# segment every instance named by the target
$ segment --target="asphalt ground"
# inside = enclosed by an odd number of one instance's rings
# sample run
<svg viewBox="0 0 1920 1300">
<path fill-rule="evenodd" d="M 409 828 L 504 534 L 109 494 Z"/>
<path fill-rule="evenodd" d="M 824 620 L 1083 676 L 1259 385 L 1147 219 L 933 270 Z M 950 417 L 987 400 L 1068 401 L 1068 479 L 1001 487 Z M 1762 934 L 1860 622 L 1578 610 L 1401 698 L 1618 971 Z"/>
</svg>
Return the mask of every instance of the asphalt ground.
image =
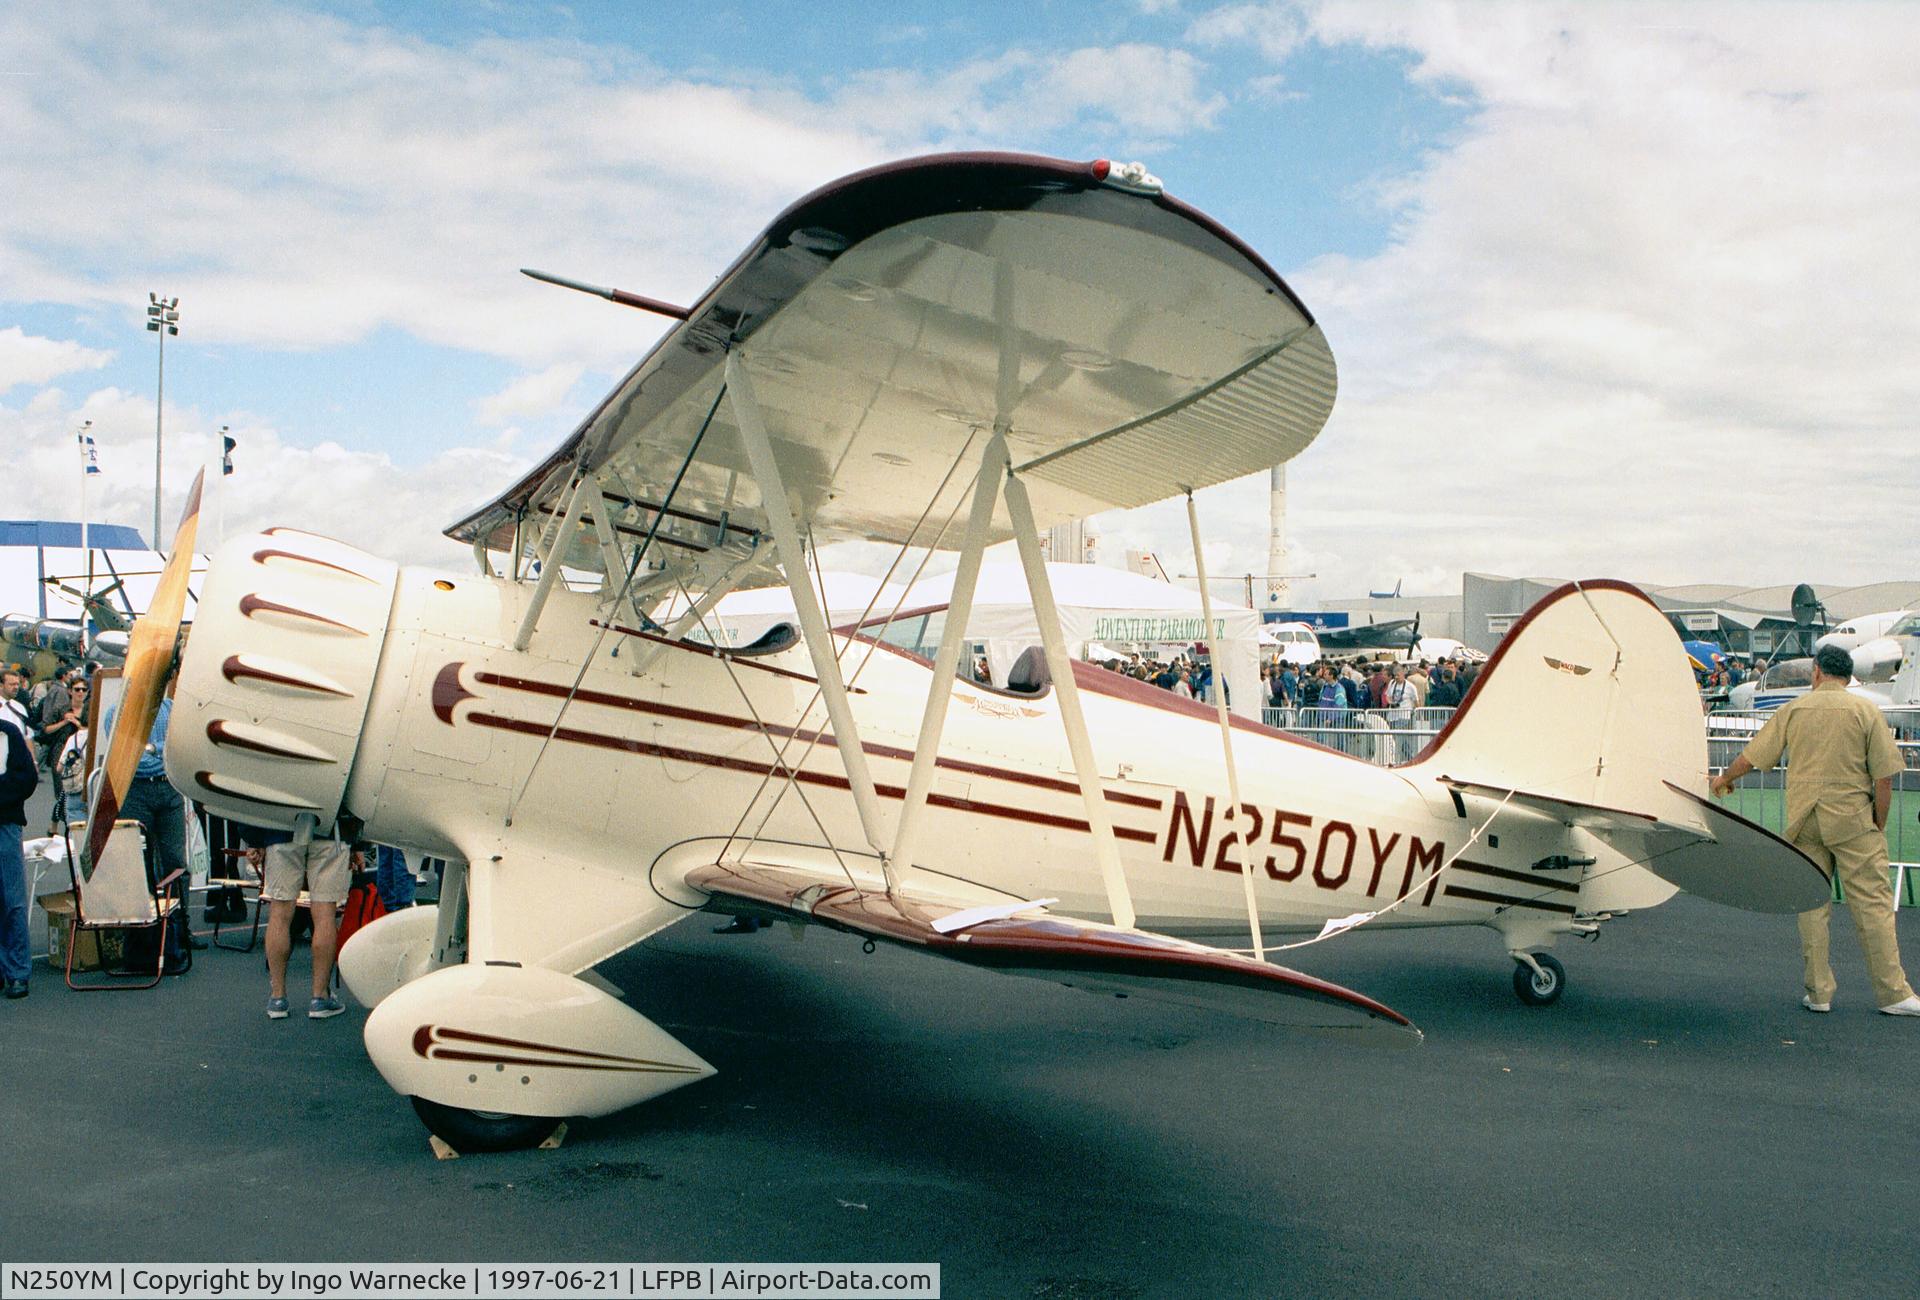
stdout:
<svg viewBox="0 0 1920 1300">
<path fill-rule="evenodd" d="M 0 1258 L 51 1260 L 939 1261 L 948 1297 L 1120 1297 L 1218 1295 L 1908 1295 L 1920 1253 L 1920 1022 L 1877 1015 L 1844 911 L 1836 913 L 1837 1010 L 1824 1017 L 1802 1012 L 1792 918 L 1751 916 L 1687 898 L 1607 926 L 1599 943 L 1563 946 L 1570 990 L 1553 1009 L 1521 1007 L 1496 937 L 1481 930 L 1351 935 L 1300 954 L 1298 966 L 1380 997 L 1426 1029 L 1418 1049 L 1372 1050 L 1136 999 L 1121 1001 L 974 970 L 821 931 L 720 937 L 698 916 L 600 968 L 638 1008 L 715 1064 L 720 1075 L 613 1118 L 575 1122 L 560 1150 L 435 1161 L 411 1109 L 381 1082 L 360 1048 L 361 1009 L 326 1022 L 265 1020 L 262 956 L 212 952 L 151 993 L 75 995 L 42 967 L 27 1001 L 0 1003 Z M 1899 917 L 1908 954 L 1920 953 L 1920 910 Z"/>
</svg>

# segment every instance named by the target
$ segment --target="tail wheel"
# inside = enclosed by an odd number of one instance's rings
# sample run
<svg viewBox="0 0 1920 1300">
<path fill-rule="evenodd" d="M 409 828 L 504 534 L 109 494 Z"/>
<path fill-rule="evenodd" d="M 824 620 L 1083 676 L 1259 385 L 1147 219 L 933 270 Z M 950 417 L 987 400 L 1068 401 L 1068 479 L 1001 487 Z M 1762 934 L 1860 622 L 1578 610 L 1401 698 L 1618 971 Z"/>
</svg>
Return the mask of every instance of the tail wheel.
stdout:
<svg viewBox="0 0 1920 1300">
<path fill-rule="evenodd" d="M 551 1116 L 523 1116 L 472 1110 L 445 1105 L 416 1096 L 410 1099 L 416 1112 L 429 1131 L 460 1153 L 501 1152 L 534 1148 L 554 1132 L 563 1121 Z"/>
<path fill-rule="evenodd" d="M 1528 1006 L 1542 1007 L 1551 1005 L 1559 999 L 1566 985 L 1566 975 L 1563 965 L 1547 952 L 1531 954 L 1540 969 L 1536 970 L 1525 962 L 1516 963 L 1513 979 L 1514 989 L 1520 1000 Z"/>
</svg>

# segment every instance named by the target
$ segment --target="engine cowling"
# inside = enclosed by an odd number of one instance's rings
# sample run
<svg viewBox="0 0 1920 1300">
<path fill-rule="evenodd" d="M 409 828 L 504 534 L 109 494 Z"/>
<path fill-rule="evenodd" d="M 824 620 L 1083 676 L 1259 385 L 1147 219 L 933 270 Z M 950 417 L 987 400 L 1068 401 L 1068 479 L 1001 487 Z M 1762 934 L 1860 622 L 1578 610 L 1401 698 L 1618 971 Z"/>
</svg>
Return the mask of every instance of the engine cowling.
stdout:
<svg viewBox="0 0 1920 1300">
<path fill-rule="evenodd" d="M 210 562 L 182 663 L 166 744 L 167 769 L 174 784 L 220 816 L 255 825 L 291 828 L 302 815 L 312 815 L 323 829 L 336 819 L 350 776 L 393 606 L 398 567 L 343 543 L 294 529 L 276 528 L 225 542 Z"/>
</svg>

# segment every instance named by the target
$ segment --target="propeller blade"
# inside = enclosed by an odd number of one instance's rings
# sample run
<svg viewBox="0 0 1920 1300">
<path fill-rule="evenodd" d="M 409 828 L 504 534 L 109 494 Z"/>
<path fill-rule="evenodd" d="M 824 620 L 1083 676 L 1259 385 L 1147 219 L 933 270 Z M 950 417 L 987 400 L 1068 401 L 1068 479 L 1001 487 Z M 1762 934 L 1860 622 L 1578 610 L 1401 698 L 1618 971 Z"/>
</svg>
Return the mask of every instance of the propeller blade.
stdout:
<svg viewBox="0 0 1920 1300">
<path fill-rule="evenodd" d="M 120 704 L 101 779 L 91 807 L 81 861 L 83 873 L 89 877 L 105 849 L 143 753 L 173 664 L 193 560 L 204 475 L 204 470 L 194 479 L 171 550 L 146 614 L 135 621 L 130 634 L 125 663 L 125 691 Z"/>
</svg>

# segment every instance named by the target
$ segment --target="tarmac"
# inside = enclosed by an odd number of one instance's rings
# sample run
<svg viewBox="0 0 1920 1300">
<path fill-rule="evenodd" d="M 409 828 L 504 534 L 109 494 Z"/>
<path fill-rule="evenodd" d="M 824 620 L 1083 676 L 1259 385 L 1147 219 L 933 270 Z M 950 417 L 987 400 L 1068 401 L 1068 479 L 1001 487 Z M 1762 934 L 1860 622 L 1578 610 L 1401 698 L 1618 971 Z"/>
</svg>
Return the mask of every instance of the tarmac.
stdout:
<svg viewBox="0 0 1920 1300">
<path fill-rule="evenodd" d="M 411 1108 L 384 1085 L 361 1050 L 361 1008 L 326 1022 L 266 1020 L 262 955 L 201 952 L 191 973 L 145 993 L 77 995 L 41 966 L 27 1000 L 0 1004 L 0 1259 L 16 1261 L 938 1261 L 948 1297 L 1139 1297 L 1211 1295 L 1781 1295 L 1910 1293 L 1920 1250 L 1919 1022 L 1877 1015 L 1845 911 L 1836 911 L 1837 1009 L 1824 1017 L 1802 1011 L 1794 924 L 1681 897 L 1558 950 L 1571 980 L 1558 1006 L 1523 1008 L 1495 936 L 1482 930 L 1353 934 L 1295 955 L 1295 966 L 1375 995 L 1423 1026 L 1425 1045 L 1400 1051 L 1361 1047 L 1136 999 L 1122 1001 L 979 971 L 817 930 L 716 937 L 700 915 L 600 967 L 637 1008 L 718 1066 L 720 1075 L 618 1116 L 574 1122 L 560 1149 L 435 1161 Z M 1898 921 L 1916 974 L 1920 910 Z"/>
</svg>

